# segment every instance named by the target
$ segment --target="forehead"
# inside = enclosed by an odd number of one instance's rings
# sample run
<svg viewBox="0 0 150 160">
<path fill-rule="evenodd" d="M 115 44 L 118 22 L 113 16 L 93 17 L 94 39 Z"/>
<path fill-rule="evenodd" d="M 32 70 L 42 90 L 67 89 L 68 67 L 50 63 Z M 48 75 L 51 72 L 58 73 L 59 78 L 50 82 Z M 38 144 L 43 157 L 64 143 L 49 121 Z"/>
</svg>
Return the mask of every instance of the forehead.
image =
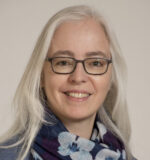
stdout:
<svg viewBox="0 0 150 160">
<path fill-rule="evenodd" d="M 100 51 L 108 53 L 109 51 L 109 43 L 106 35 L 105 34 L 103 27 L 100 24 L 100 23 L 93 19 L 84 19 L 82 20 L 73 20 L 62 23 L 56 30 L 52 39 L 51 45 L 50 48 L 51 52 L 55 52 L 61 50 L 69 50 L 73 52 L 83 53 L 88 52 L 93 52 Z"/>
</svg>

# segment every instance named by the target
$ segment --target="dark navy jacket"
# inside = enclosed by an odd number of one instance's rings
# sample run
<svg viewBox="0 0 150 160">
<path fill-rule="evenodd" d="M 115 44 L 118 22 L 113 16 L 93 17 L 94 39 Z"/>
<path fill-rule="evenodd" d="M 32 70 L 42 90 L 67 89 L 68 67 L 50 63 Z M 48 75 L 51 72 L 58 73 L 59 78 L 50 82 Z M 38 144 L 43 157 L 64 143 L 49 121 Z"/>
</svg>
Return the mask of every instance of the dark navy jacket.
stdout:
<svg viewBox="0 0 150 160">
<path fill-rule="evenodd" d="M 18 146 L 9 148 L 5 149 L 4 149 L 0 147 L 0 160 L 17 160 L 17 157 L 21 149 L 21 145 Z M 16 141 L 16 137 L 15 139 L 13 139 L 3 144 L 4 145 L 6 146 L 7 145 L 14 143 Z M 23 160 L 29 160 L 29 156 L 27 154 L 27 157 Z M 1 143 L 0 145 L 1 147 Z"/>
</svg>

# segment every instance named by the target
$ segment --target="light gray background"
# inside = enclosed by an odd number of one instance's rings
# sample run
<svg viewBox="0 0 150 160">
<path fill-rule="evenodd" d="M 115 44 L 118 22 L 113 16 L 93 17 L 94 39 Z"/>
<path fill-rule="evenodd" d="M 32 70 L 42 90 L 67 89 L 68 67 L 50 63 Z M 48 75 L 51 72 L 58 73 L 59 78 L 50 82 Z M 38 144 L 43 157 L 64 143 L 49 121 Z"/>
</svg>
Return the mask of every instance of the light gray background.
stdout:
<svg viewBox="0 0 150 160">
<path fill-rule="evenodd" d="M 4 133 L 8 128 L 12 122 L 12 113 L 10 105 L 17 86 L 19 82 L 32 51 L 36 40 L 42 28 L 52 14 L 61 9 L 67 6 L 75 4 L 90 4 L 102 12 L 110 21 L 116 33 L 126 60 L 128 67 L 128 85 L 127 92 L 129 108 L 133 133 L 132 131 L 131 145 L 135 156 L 140 160 L 148 160 L 150 156 L 149 148 L 150 138 L 150 87 L 149 83 L 150 81 L 150 13 L 150 0 L 0 0 L 0 98 L 1 96 L 0 105 L 0 134 Z"/>
</svg>

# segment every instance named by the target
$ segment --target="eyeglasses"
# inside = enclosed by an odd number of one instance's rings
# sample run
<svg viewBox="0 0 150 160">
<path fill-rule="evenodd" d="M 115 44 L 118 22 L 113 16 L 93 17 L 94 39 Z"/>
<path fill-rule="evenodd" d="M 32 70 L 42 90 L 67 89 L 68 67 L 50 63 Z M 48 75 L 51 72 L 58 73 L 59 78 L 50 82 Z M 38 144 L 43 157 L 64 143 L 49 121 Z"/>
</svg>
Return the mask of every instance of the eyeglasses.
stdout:
<svg viewBox="0 0 150 160">
<path fill-rule="evenodd" d="M 50 62 L 52 67 L 53 72 L 59 74 L 70 74 L 74 72 L 76 68 L 77 64 L 78 63 L 82 63 L 84 69 L 86 73 L 93 75 L 101 75 L 107 72 L 109 64 L 112 63 L 112 59 L 100 58 L 87 58 L 83 60 L 78 60 L 74 58 L 70 57 L 53 57 L 51 58 L 46 58 L 46 60 Z"/>
</svg>

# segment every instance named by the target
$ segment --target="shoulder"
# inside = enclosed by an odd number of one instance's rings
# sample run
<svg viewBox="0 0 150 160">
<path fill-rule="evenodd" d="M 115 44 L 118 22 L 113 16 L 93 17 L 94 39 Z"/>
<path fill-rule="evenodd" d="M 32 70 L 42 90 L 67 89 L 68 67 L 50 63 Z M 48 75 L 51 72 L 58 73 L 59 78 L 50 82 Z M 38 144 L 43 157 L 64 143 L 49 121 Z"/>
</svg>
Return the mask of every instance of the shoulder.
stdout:
<svg viewBox="0 0 150 160">
<path fill-rule="evenodd" d="M 11 147 L 13 148 L 8 148 L 6 149 L 0 148 L 0 159 L 3 160 L 16 160 L 18 155 L 18 151 L 17 147 Z"/>
<path fill-rule="evenodd" d="M 0 144 L 0 160 L 16 160 L 18 156 L 21 149 L 21 145 L 15 146 L 16 147 L 7 148 L 3 148 L 1 147 L 2 145 L 5 146 L 9 145 L 15 142 L 16 142 L 17 138 L 14 138 L 2 144 Z M 23 160 L 29 160 L 29 156 L 28 156 Z"/>
</svg>

